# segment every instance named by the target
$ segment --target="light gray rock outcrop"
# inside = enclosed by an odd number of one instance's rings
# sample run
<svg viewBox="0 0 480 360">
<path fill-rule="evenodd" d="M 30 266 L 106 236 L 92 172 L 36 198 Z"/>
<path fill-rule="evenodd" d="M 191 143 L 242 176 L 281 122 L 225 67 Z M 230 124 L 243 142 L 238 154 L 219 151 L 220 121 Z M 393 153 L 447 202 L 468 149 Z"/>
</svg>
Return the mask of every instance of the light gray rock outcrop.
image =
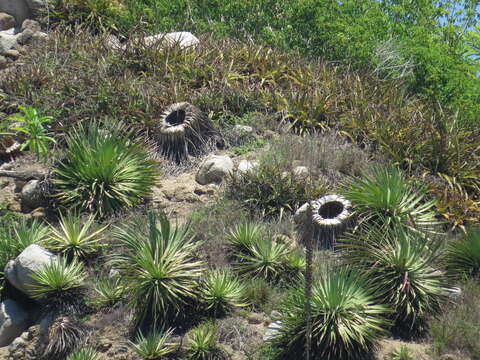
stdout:
<svg viewBox="0 0 480 360">
<path fill-rule="evenodd" d="M 233 162 L 231 158 L 227 156 L 211 155 L 201 164 L 199 169 L 196 175 L 196 180 L 199 184 L 204 185 L 215 183 L 221 183 L 228 175 L 232 173 L 234 166 Z"/>
<path fill-rule="evenodd" d="M 28 208 L 35 209 L 44 205 L 45 203 L 45 198 L 43 194 L 42 183 L 38 180 L 34 179 L 27 182 L 23 187 L 21 192 L 21 196 L 22 204 L 27 206 Z"/>
<path fill-rule="evenodd" d="M 18 304 L 14 300 L 10 299 L 7 299 L 0 303 L 0 348 L 9 345 L 13 340 L 19 336 L 26 330 L 28 326 L 29 316 L 27 312 Z"/>
<path fill-rule="evenodd" d="M 6 13 L 0 13 L 0 29 L 1 31 L 10 29 L 14 27 L 15 27 L 15 18 L 12 16 Z"/>
<path fill-rule="evenodd" d="M 145 45 L 149 46 L 153 45 L 158 42 L 161 41 L 165 43 L 170 46 L 178 45 L 182 49 L 188 48 L 200 44 L 199 39 L 189 32 L 173 32 L 169 33 L 162 33 L 144 38 Z"/>
<path fill-rule="evenodd" d="M 32 244 L 22 251 L 22 253 L 14 260 L 8 262 L 5 268 L 5 277 L 13 286 L 27 295 L 32 296 L 32 286 L 36 282 L 31 278 L 31 274 L 40 269 L 45 265 L 49 264 L 57 258 L 54 254 L 38 245 Z"/>
<path fill-rule="evenodd" d="M 241 160 L 237 168 L 238 173 L 243 174 L 251 171 L 257 167 L 259 165 L 257 161 Z"/>
</svg>

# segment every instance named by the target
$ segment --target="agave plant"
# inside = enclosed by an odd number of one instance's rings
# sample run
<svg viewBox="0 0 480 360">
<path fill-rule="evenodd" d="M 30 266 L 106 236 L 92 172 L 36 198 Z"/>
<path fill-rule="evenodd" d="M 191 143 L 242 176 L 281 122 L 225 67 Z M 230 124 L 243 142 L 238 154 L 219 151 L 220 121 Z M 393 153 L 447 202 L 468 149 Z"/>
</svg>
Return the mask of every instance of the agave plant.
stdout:
<svg viewBox="0 0 480 360">
<path fill-rule="evenodd" d="M 48 330 L 48 343 L 42 355 L 44 359 L 63 359 L 70 353 L 83 346 L 87 341 L 89 334 L 88 329 L 78 321 L 70 317 L 62 316 L 54 320 Z M 79 359 L 84 360 L 81 356 Z M 91 360 L 88 357 L 86 359 Z M 78 358 L 72 358 L 76 360 Z"/>
<path fill-rule="evenodd" d="M 154 330 L 146 336 L 141 332 L 138 333 L 134 343 L 132 343 L 134 350 L 138 355 L 144 359 L 159 359 L 175 351 L 175 348 L 172 343 L 169 343 L 168 340 L 171 335 L 173 331 L 171 328 L 166 331 L 160 330 Z"/>
<path fill-rule="evenodd" d="M 389 312 L 386 306 L 378 304 L 363 280 L 355 272 L 348 269 L 326 272 L 313 284 L 311 302 L 311 321 L 312 325 L 311 342 L 311 358 L 330 360 L 357 360 L 369 353 L 385 332 L 385 327 L 389 325 L 384 315 Z M 305 351 L 307 320 L 305 310 L 305 294 L 304 287 L 300 284 L 290 290 L 280 309 L 280 315 L 277 320 L 280 325 L 274 337 L 270 339 L 278 359 L 305 358 Z"/>
<path fill-rule="evenodd" d="M 188 337 L 188 341 L 187 350 L 192 360 L 218 360 L 226 358 L 220 348 L 216 344 L 217 340 L 216 333 L 216 326 L 212 323 L 204 323 L 194 329 L 189 333 Z"/>
<path fill-rule="evenodd" d="M 61 213 L 60 218 L 60 229 L 51 226 L 51 230 L 52 234 L 47 243 L 47 247 L 57 252 L 61 253 L 69 259 L 78 258 L 85 258 L 89 255 L 98 251 L 101 247 L 102 233 L 108 226 L 105 226 L 97 229 L 93 229 L 94 223 L 94 216 L 91 214 L 84 224 L 82 224 L 81 217 L 78 213 L 73 212 L 65 216 Z"/>
<path fill-rule="evenodd" d="M 149 197 L 157 175 L 156 162 L 150 159 L 148 152 L 144 149 L 144 145 L 131 139 L 133 132 L 121 123 L 107 126 L 107 129 L 101 129 L 98 123 L 94 122 L 73 129 L 66 139 L 67 148 L 64 159 L 54 167 L 53 171 L 55 184 L 58 198 L 67 205 L 97 213 L 102 216 L 126 207 L 131 207 L 137 204 L 144 198 Z"/>
<path fill-rule="evenodd" d="M 235 225 L 233 229 L 230 230 L 227 236 L 227 241 L 238 250 L 242 251 L 247 250 L 261 239 L 264 229 L 259 225 L 251 222 L 248 222 Z"/>
<path fill-rule="evenodd" d="M 41 245 L 44 244 L 48 237 L 49 233 L 48 227 L 43 224 L 35 219 L 30 222 L 23 219 L 13 227 L 13 238 L 9 240 L 9 245 L 15 253 L 19 254 L 21 252 L 27 247 L 32 244 L 37 244 Z"/>
<path fill-rule="evenodd" d="M 231 308 L 246 306 L 245 299 L 245 286 L 234 275 L 227 271 L 223 270 L 215 270 L 208 274 L 203 283 L 201 293 L 202 302 L 204 303 L 207 310 L 213 311 L 214 314 L 226 314 Z"/>
<path fill-rule="evenodd" d="M 98 280 L 95 284 L 95 296 L 92 302 L 96 307 L 110 309 L 114 307 L 118 304 L 123 300 L 125 290 L 124 286 L 119 278 L 109 279 L 111 278 L 107 278 Z"/>
<path fill-rule="evenodd" d="M 287 256 L 290 254 L 291 250 L 288 244 L 278 243 L 269 238 L 260 240 L 248 247 L 248 250 L 236 254 L 238 261 L 235 266 L 238 270 L 254 277 L 261 277 L 267 279 L 274 280 L 278 279 L 286 267 Z"/>
<path fill-rule="evenodd" d="M 435 200 L 426 200 L 426 192 L 422 188 L 415 190 L 411 187 L 398 169 L 394 167 L 386 166 L 382 167 L 373 167 L 371 174 L 366 174 L 364 178 L 351 178 L 344 187 L 342 191 L 344 195 L 354 206 L 357 212 L 366 221 L 378 221 L 379 218 L 386 220 L 386 225 L 395 224 L 400 224 L 412 229 L 432 230 L 439 222 L 436 218 L 436 214 L 434 210 Z"/>
<path fill-rule="evenodd" d="M 189 235 L 188 228 L 172 228 L 170 223 L 164 214 L 157 216 L 150 212 L 147 225 L 142 219 L 138 218 L 129 225 L 115 229 L 115 236 L 127 253 L 117 255 L 114 259 L 114 266 L 121 271 L 125 281 L 125 291 L 130 300 L 129 304 L 135 310 L 137 324 L 144 323 L 148 319 L 155 323 L 169 316 L 175 316 L 179 314 L 182 305 L 193 298 L 198 294 L 197 284 L 204 271 L 204 263 L 195 259 L 194 255 L 199 243 L 194 243 Z"/>
<path fill-rule="evenodd" d="M 454 240 L 450 242 L 447 248 L 445 257 L 447 270 L 450 274 L 456 277 L 477 276 L 480 274 L 480 228 L 475 228 L 473 229 L 469 229 L 465 235 L 458 240 Z"/>
<path fill-rule="evenodd" d="M 100 360 L 100 357 L 98 353 L 95 349 L 91 348 L 84 348 L 73 353 L 67 357 L 67 360 Z"/>
<path fill-rule="evenodd" d="M 344 250 L 342 253 L 346 262 L 354 266 L 368 278 L 375 287 L 377 295 L 393 309 L 394 330 L 412 335 L 422 331 L 427 316 L 438 313 L 442 304 L 446 299 L 450 289 L 442 273 L 434 267 L 439 264 L 439 250 L 440 242 L 435 242 L 431 239 L 421 234 L 399 226 L 386 230 L 375 226 L 365 230 L 364 235 L 355 234 L 342 241 Z"/>
<path fill-rule="evenodd" d="M 31 292 L 34 299 L 42 299 L 62 297 L 66 293 L 79 288 L 83 286 L 83 281 L 85 280 L 86 276 L 82 263 L 76 261 L 75 259 L 69 263 L 64 258 L 60 258 L 45 265 L 35 272 L 31 274 L 31 277 L 34 282 L 31 286 Z"/>
</svg>

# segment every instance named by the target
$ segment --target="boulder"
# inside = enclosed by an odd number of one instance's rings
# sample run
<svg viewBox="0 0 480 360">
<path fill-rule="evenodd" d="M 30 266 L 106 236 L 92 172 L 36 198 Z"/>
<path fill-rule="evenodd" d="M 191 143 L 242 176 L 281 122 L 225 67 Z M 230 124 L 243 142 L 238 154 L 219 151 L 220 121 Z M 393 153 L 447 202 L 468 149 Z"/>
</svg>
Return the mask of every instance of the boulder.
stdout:
<svg viewBox="0 0 480 360">
<path fill-rule="evenodd" d="M 232 173 L 234 166 L 233 162 L 231 158 L 227 156 L 211 155 L 201 164 L 195 179 L 199 184 L 204 185 L 215 183 L 220 183 L 227 176 Z"/>
<path fill-rule="evenodd" d="M 234 126 L 233 130 L 235 133 L 244 134 L 249 134 L 253 132 L 253 128 L 250 126 L 237 124 L 237 125 Z"/>
<path fill-rule="evenodd" d="M 309 203 L 306 203 L 297 209 L 297 210 L 294 215 L 294 220 L 296 224 L 302 224 L 305 222 L 308 208 L 309 207 Z"/>
<path fill-rule="evenodd" d="M 7 299 L 0 303 L 0 348 L 9 345 L 12 341 L 23 333 L 27 329 L 28 325 L 29 317 L 28 313 L 19 306 L 15 301 L 10 299 Z"/>
<path fill-rule="evenodd" d="M 20 197 L 21 197 L 22 203 L 24 205 L 31 209 L 35 209 L 44 205 L 45 201 L 45 197 L 43 196 L 43 192 L 42 185 L 40 181 L 35 179 L 29 181 L 23 186 Z"/>
<path fill-rule="evenodd" d="M 189 32 L 174 32 L 170 33 L 162 33 L 144 38 L 145 45 L 150 46 L 155 44 L 160 41 L 165 42 L 167 45 L 172 46 L 178 45 L 182 49 L 198 45 L 199 43 L 199 39 Z"/>
<path fill-rule="evenodd" d="M 0 53 L 2 54 L 9 50 L 13 49 L 17 44 L 17 35 L 12 34 L 12 32 L 8 30 L 4 31 L 0 31 Z"/>
<path fill-rule="evenodd" d="M 309 175 L 309 168 L 304 166 L 298 166 L 294 168 L 292 172 L 295 178 L 301 180 L 302 180 L 306 179 Z"/>
<path fill-rule="evenodd" d="M 56 256 L 52 253 L 36 244 L 32 244 L 22 251 L 22 253 L 14 260 L 8 262 L 5 268 L 5 278 L 16 288 L 29 296 L 32 296 L 32 291 L 31 286 L 36 283 L 31 278 L 31 274 L 40 269 L 45 265 L 49 264 L 56 259 Z"/>
<path fill-rule="evenodd" d="M 257 161 L 241 160 L 237 168 L 238 173 L 243 174 L 251 171 L 256 167 L 258 166 L 258 162 Z"/>
<path fill-rule="evenodd" d="M 39 11 L 45 8 L 46 6 L 46 0 L 26 0 L 27 5 L 30 11 L 33 15 L 37 15 Z"/>
<path fill-rule="evenodd" d="M 21 28 L 22 32 L 28 29 L 32 30 L 34 32 L 41 31 L 41 27 L 39 23 L 39 22 L 36 21 L 31 19 L 27 19 L 23 21 L 22 24 Z"/>
<path fill-rule="evenodd" d="M 15 27 L 15 18 L 12 16 L 6 13 L 0 13 L 0 30 L 7 30 L 12 28 Z"/>
<path fill-rule="evenodd" d="M 9 14 L 15 18 L 17 24 L 21 24 L 24 20 L 29 17 L 30 11 L 26 0 L 0 0 L 0 11 Z"/>
<path fill-rule="evenodd" d="M 24 30 L 18 35 L 17 40 L 18 44 L 23 45 L 29 44 L 31 39 L 35 32 L 34 30 L 28 28 Z"/>
</svg>

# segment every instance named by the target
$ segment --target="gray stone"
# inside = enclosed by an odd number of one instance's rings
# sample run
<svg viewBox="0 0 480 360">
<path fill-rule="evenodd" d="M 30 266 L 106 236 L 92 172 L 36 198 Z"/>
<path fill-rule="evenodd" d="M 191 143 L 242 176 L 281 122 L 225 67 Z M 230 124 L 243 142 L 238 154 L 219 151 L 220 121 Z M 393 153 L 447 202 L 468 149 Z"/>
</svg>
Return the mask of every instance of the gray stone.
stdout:
<svg viewBox="0 0 480 360">
<path fill-rule="evenodd" d="M 11 59 L 16 60 L 20 57 L 20 52 L 16 50 L 12 49 L 6 51 L 2 54 L 6 57 Z"/>
<path fill-rule="evenodd" d="M 21 24 L 25 19 L 29 17 L 30 11 L 26 0 L 0 0 L 0 12 L 4 12 L 11 15 L 15 18 L 17 24 Z"/>
<path fill-rule="evenodd" d="M 15 301 L 10 299 L 6 299 L 6 300 L 0 303 L 0 347 L 6 346 L 12 343 L 12 341 L 23 333 L 27 329 L 28 325 L 29 318 L 28 313 L 19 306 Z"/>
<path fill-rule="evenodd" d="M 27 5 L 29 9 L 32 14 L 37 14 L 39 10 L 40 10 L 46 7 L 46 4 L 45 0 L 26 0 Z"/>
<path fill-rule="evenodd" d="M 8 62 L 6 58 L 4 56 L 0 55 L 0 69 L 4 69 L 7 66 Z"/>
<path fill-rule="evenodd" d="M 24 31 L 27 29 L 29 29 L 33 31 L 34 32 L 41 31 L 41 27 L 39 23 L 37 21 L 30 19 L 25 19 L 27 20 L 23 21 L 21 28 L 22 31 Z"/>
<path fill-rule="evenodd" d="M 221 183 L 225 177 L 232 173 L 234 166 L 233 162 L 231 158 L 227 156 L 211 155 L 207 159 L 203 161 L 196 175 L 196 180 L 199 184 L 204 185 L 215 183 Z"/>
<path fill-rule="evenodd" d="M 238 173 L 243 174 L 251 171 L 256 167 L 258 166 L 258 162 L 257 161 L 241 160 L 237 168 Z"/>
<path fill-rule="evenodd" d="M 307 202 L 297 209 L 297 210 L 294 215 L 294 219 L 295 223 L 299 224 L 303 224 L 306 219 L 307 212 L 309 205 Z"/>
<path fill-rule="evenodd" d="M 45 33 L 40 31 L 36 31 L 32 36 L 30 40 L 32 44 L 40 44 L 46 42 L 48 38 L 48 35 Z"/>
<path fill-rule="evenodd" d="M 30 180 L 23 186 L 20 197 L 21 197 L 22 203 L 24 205 L 31 209 L 35 209 L 42 206 L 45 202 L 45 198 L 43 195 L 42 183 L 38 180 Z"/>
<path fill-rule="evenodd" d="M 115 35 L 110 34 L 106 36 L 105 37 L 103 40 L 104 45 L 108 48 L 115 50 L 121 50 L 125 48 L 124 45 L 122 45 L 120 41 Z"/>
<path fill-rule="evenodd" d="M 17 42 L 22 45 L 25 45 L 30 43 L 31 39 L 35 32 L 33 29 L 27 28 L 20 33 L 17 38 Z"/>
<path fill-rule="evenodd" d="M 298 166 L 294 168 L 292 172 L 295 178 L 300 179 L 306 179 L 309 175 L 309 168 L 304 166 Z"/>
<path fill-rule="evenodd" d="M 27 295 L 32 296 L 32 286 L 36 282 L 30 277 L 34 272 L 39 270 L 44 266 L 50 263 L 56 259 L 55 255 L 49 251 L 35 244 L 32 244 L 22 251 L 22 253 L 14 260 L 8 262 L 5 268 L 5 277 L 13 286 Z"/>
<path fill-rule="evenodd" d="M 4 54 L 3 53 L 14 48 L 17 44 L 17 35 L 12 35 L 8 30 L 6 31 L 0 31 L 0 53 Z"/>
<path fill-rule="evenodd" d="M 15 27 L 15 18 L 12 16 L 6 13 L 0 13 L 0 30 L 7 30 Z"/>
<path fill-rule="evenodd" d="M 263 341 L 267 341 L 272 339 L 279 333 L 279 329 L 282 327 L 281 322 L 277 321 L 270 324 L 267 329 L 263 336 Z"/>
</svg>

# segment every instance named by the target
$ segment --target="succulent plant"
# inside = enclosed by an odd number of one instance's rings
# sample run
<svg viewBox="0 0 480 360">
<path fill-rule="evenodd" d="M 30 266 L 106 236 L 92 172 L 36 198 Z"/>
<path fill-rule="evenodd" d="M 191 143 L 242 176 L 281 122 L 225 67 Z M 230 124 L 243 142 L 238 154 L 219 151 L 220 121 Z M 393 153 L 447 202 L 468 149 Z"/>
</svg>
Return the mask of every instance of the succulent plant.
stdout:
<svg viewBox="0 0 480 360">
<path fill-rule="evenodd" d="M 169 106 L 164 112 L 161 117 L 157 135 L 161 146 L 163 155 L 177 162 L 187 159 L 189 155 L 194 155 L 200 153 L 205 146 L 208 136 L 212 134 L 212 126 L 208 117 L 203 114 L 198 108 L 186 102 L 176 103 Z"/>
</svg>

